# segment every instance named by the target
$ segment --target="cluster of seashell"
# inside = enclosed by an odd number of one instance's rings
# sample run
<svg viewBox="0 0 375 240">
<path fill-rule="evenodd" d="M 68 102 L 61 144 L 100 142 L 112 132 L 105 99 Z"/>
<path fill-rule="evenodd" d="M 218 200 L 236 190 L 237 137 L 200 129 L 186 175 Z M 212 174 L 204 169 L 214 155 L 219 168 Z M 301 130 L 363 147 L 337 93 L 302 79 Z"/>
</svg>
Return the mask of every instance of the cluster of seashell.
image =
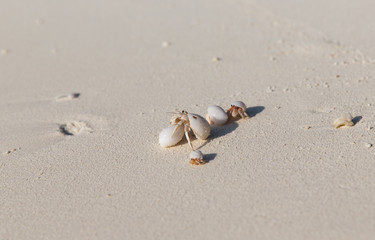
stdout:
<svg viewBox="0 0 375 240">
<path fill-rule="evenodd" d="M 223 125 L 227 123 L 229 118 L 230 117 L 237 118 L 235 117 L 241 116 L 241 118 L 245 118 L 249 116 L 246 113 L 246 105 L 241 101 L 236 101 L 232 103 L 230 108 L 226 111 L 224 111 L 224 109 L 219 106 L 215 105 L 209 106 L 207 110 L 206 118 L 210 125 L 219 125 L 217 126 Z"/>
<path fill-rule="evenodd" d="M 229 118 L 235 118 L 239 116 L 242 118 L 247 118 L 246 109 L 246 105 L 241 101 L 236 101 L 232 103 L 230 108 L 226 111 L 222 108 L 220 106 L 214 105 L 208 107 L 207 112 L 206 119 L 201 116 L 200 115 L 183 111 L 172 117 L 170 121 L 170 126 L 162 130 L 159 135 L 159 144 L 163 147 L 170 147 L 179 143 L 185 135 L 190 147 L 193 152 L 189 156 L 191 165 L 201 165 L 205 164 L 202 152 L 198 150 L 194 150 L 190 140 L 190 135 L 192 131 L 198 139 L 206 140 L 209 137 L 211 129 L 210 125 L 223 125 L 227 123 Z"/>
</svg>

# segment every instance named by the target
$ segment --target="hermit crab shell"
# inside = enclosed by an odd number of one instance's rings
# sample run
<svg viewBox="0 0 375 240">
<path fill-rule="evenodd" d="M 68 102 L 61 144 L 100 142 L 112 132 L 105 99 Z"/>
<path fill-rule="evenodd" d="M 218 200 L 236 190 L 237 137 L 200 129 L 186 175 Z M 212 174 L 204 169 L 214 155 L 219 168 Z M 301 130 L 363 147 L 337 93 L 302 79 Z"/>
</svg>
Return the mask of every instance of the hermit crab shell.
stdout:
<svg viewBox="0 0 375 240">
<path fill-rule="evenodd" d="M 182 139 L 184 135 L 184 127 L 180 125 L 176 125 L 178 126 L 170 126 L 162 130 L 159 135 L 159 144 L 163 147 L 170 147 L 175 145 L 182 140 Z"/>
<path fill-rule="evenodd" d="M 190 159 L 194 159 L 203 160 L 203 155 L 201 151 L 200 150 L 196 150 L 192 152 L 191 152 L 189 156 Z"/>
<path fill-rule="evenodd" d="M 189 113 L 188 112 L 189 125 L 196 137 L 203 140 L 207 139 L 210 134 L 210 126 L 209 124 L 204 118 L 197 114 Z"/>
<path fill-rule="evenodd" d="M 246 105 L 241 101 L 236 101 L 232 103 L 231 106 L 239 107 L 240 108 L 244 111 L 246 111 Z"/>
<path fill-rule="evenodd" d="M 203 159 L 203 155 L 201 151 L 197 150 L 196 150 L 192 152 L 191 152 L 189 156 L 190 160 L 190 164 L 195 165 L 204 165 L 206 163 Z"/>
<path fill-rule="evenodd" d="M 228 118 L 228 116 L 224 109 L 219 106 L 215 105 L 213 105 L 208 107 L 207 112 L 206 118 L 210 125 L 223 125 L 227 122 Z"/>
</svg>

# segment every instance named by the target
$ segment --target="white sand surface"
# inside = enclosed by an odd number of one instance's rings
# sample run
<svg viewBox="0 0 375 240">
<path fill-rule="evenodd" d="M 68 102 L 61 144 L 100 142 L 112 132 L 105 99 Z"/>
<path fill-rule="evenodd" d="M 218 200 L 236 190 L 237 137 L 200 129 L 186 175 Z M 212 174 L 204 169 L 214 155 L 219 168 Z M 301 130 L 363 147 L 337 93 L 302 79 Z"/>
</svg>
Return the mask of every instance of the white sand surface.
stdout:
<svg viewBox="0 0 375 240">
<path fill-rule="evenodd" d="M 374 2 L 370 0 L 352 1 L 269 1 L 232 0 L 88 1 L 0 0 L 0 153 L 0 239 L 285 239 L 375 239 L 375 148 L 367 144 L 375 144 L 375 95 Z M 158 133 L 168 125 L 172 112 L 184 110 L 204 115 L 208 105 L 215 104 L 228 108 L 233 100 L 243 100 L 248 106 L 247 113 L 253 117 L 213 129 L 208 141 L 194 139 L 193 144 L 203 152 L 208 163 L 202 166 L 190 166 L 188 156 L 190 152 L 186 140 L 177 146 L 165 149 L 158 146 Z M 332 122 L 346 112 L 350 112 L 358 122 L 352 128 L 333 129 Z M 55 96 L 80 92 L 79 98 L 57 102 Z M 64 135 L 59 129 L 67 125 L 75 135 Z"/>
</svg>

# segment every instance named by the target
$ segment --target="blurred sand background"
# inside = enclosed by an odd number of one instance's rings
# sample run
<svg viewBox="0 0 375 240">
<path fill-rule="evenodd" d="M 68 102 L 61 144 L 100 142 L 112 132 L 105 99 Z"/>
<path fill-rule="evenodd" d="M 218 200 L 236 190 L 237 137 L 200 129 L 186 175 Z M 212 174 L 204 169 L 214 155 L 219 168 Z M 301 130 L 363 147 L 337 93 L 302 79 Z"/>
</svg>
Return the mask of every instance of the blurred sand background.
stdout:
<svg viewBox="0 0 375 240">
<path fill-rule="evenodd" d="M 323 239 L 374 239 L 375 229 L 375 132 L 375 67 L 375 2 L 370 0 L 351 1 L 347 0 L 265 1 L 230 0 L 91 1 L 1 0 L 0 8 L 0 239 Z M 226 108 L 235 100 L 244 101 L 252 118 L 213 128 L 209 141 L 194 140 L 209 162 L 199 167 L 189 165 L 188 155 L 190 151 L 185 140 L 174 148 L 164 149 L 158 145 L 158 134 L 168 123 L 172 112 L 184 110 L 205 116 L 207 105 L 216 104 Z M 345 129 L 333 129 L 332 122 L 347 111 L 356 118 L 356 126 Z M 59 129 L 73 124 L 82 128 L 77 135 L 64 135 Z M 56 102 L 56 95 L 80 93 L 79 98 Z"/>
</svg>

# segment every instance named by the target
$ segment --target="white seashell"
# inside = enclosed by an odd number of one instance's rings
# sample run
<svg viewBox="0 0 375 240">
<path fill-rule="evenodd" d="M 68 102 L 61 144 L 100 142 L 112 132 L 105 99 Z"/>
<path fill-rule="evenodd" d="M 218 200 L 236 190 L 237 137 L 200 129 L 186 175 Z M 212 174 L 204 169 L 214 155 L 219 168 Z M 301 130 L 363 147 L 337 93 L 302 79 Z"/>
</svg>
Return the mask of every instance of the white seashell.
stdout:
<svg viewBox="0 0 375 240">
<path fill-rule="evenodd" d="M 210 134 L 210 130 L 211 130 L 209 123 L 201 116 L 197 114 L 188 113 L 189 125 L 196 137 L 203 140 L 207 139 Z"/>
<path fill-rule="evenodd" d="M 236 101 L 231 104 L 231 108 L 227 110 L 228 115 L 234 117 L 234 118 L 238 116 L 239 115 L 243 118 L 249 117 L 248 116 L 246 112 L 246 105 L 241 101 Z"/>
<path fill-rule="evenodd" d="M 208 106 L 206 118 L 210 125 L 223 125 L 227 122 L 228 118 L 228 116 L 226 112 L 221 107 L 216 105 Z"/>
<path fill-rule="evenodd" d="M 169 128 L 163 129 L 159 136 L 159 142 L 161 146 L 166 147 L 172 146 L 178 143 L 183 137 L 184 132 L 190 147 L 194 152 L 194 150 L 190 140 L 190 135 L 189 133 L 191 129 L 198 139 L 206 139 L 210 134 L 210 126 L 208 122 L 204 118 L 197 114 L 192 114 L 185 112 L 187 111 L 182 111 L 171 118 L 170 123 L 172 126 Z"/>
<path fill-rule="evenodd" d="M 354 125 L 353 121 L 352 120 L 353 118 L 351 114 L 349 113 L 344 114 L 342 117 L 341 117 L 335 120 L 333 124 L 334 128 L 346 127 L 350 127 Z"/>
<path fill-rule="evenodd" d="M 241 108 L 243 111 L 246 111 L 246 105 L 241 101 L 236 101 L 234 102 L 230 105 Z"/>
<path fill-rule="evenodd" d="M 162 130 L 159 135 L 159 144 L 163 147 L 170 147 L 175 145 L 182 140 L 182 139 L 184 135 L 184 127 L 181 125 L 177 125 L 175 126 L 170 126 Z"/>
<path fill-rule="evenodd" d="M 191 152 L 189 156 L 190 160 L 190 163 L 194 165 L 202 165 L 206 163 L 203 159 L 203 155 L 201 151 L 200 150 L 196 150 L 192 152 Z"/>
</svg>

